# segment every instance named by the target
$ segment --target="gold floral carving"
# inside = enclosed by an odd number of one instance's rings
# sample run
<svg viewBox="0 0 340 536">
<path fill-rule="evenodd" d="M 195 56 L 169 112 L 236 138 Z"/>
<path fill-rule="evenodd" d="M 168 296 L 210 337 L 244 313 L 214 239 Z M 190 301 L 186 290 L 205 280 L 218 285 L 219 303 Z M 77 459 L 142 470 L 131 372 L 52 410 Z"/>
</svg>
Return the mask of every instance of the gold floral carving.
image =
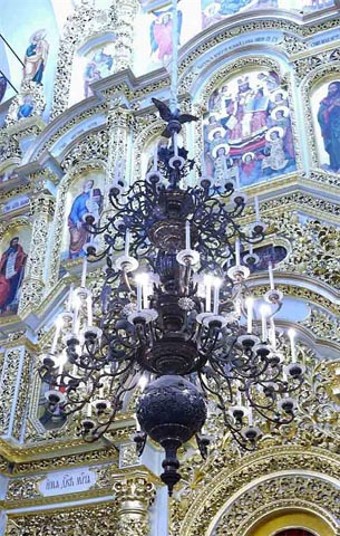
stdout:
<svg viewBox="0 0 340 536">
<path fill-rule="evenodd" d="M 10 515 L 5 533 L 6 536 L 38 536 L 58 536 L 62 534 L 66 536 L 95 536 L 99 535 L 104 536 L 111 536 L 116 533 L 117 526 L 116 505 L 114 501 L 105 505 L 93 507 L 66 509 L 49 513 L 42 513 L 34 515 Z"/>
<path fill-rule="evenodd" d="M 112 32 L 117 23 L 115 9 L 113 8 L 108 10 L 94 9 L 92 0 L 83 0 L 75 9 L 73 14 L 68 18 L 64 28 L 63 36 L 60 42 L 58 55 L 57 74 L 53 99 L 52 117 L 56 117 L 67 109 L 71 82 L 72 66 L 74 61 L 77 48 L 93 37 L 105 33 Z"/>
<path fill-rule="evenodd" d="M 311 477 L 307 477 L 305 473 L 321 475 L 314 478 L 318 483 L 314 489 L 318 490 L 314 497 L 310 498 L 316 510 L 318 506 L 317 498 L 321 499 L 320 490 L 324 484 L 323 490 L 327 489 L 327 498 L 323 499 L 324 509 L 332 523 L 337 524 L 334 520 L 337 510 L 335 503 L 338 492 L 331 479 L 339 479 L 339 460 L 335 455 L 330 456 L 327 450 L 306 448 L 300 449 L 278 446 L 252 454 L 248 454 L 242 460 L 238 459 L 232 451 L 228 450 L 215 456 L 209 467 L 194 467 L 191 471 L 191 482 L 187 482 L 178 499 L 172 500 L 172 519 L 170 536 L 178 534 L 182 536 L 200 536 L 204 534 L 210 534 L 208 528 L 214 517 L 225 510 L 224 505 L 228 503 L 237 509 L 232 511 L 236 514 L 228 518 L 235 531 L 247 517 L 254 523 L 254 509 L 263 503 L 255 499 L 258 480 L 268 478 L 278 481 L 278 486 L 285 472 L 295 472 L 289 478 L 306 479 L 305 486 Z M 244 509 L 242 515 L 237 508 L 239 497 L 239 490 L 246 490 L 254 487 L 254 492 L 252 496 L 253 506 Z M 268 495 L 266 501 L 271 504 L 271 511 L 285 506 L 281 493 Z M 301 504 L 301 494 L 294 494 L 294 483 L 292 479 L 292 500 L 286 507 L 308 507 L 308 500 Z M 246 534 L 244 525 L 242 531 L 236 534 Z M 232 500 L 237 492 L 237 499 Z M 235 529 L 235 522 L 240 524 Z M 277 495 L 278 500 L 274 502 Z"/>
<path fill-rule="evenodd" d="M 216 536 L 243 536 L 251 526 L 267 512 L 277 509 L 299 508 L 313 511 L 326 518 L 330 526 L 335 530 L 339 527 L 335 519 L 340 512 L 338 500 L 339 489 L 334 483 L 326 482 L 322 477 L 294 476 L 289 475 L 268 479 L 241 494 L 237 498 L 217 522 L 215 532 Z M 193 535 L 198 533 L 192 532 Z"/>
<path fill-rule="evenodd" d="M 45 268 L 47 257 L 47 250 L 46 246 L 50 233 L 50 224 L 54 214 L 55 204 L 53 198 L 48 195 L 41 195 L 32 202 L 32 214 L 33 220 L 32 233 L 30 247 L 30 252 L 25 270 L 25 277 L 20 297 L 19 314 L 23 315 L 27 309 L 31 309 L 38 306 L 42 298 L 44 290 L 44 280 Z"/>
</svg>

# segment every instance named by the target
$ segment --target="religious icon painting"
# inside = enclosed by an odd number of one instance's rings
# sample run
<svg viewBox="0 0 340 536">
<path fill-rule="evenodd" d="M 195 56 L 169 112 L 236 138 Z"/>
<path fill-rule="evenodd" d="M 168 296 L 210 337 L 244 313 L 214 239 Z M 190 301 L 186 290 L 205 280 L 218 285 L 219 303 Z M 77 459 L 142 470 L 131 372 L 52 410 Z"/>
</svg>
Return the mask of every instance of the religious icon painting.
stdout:
<svg viewBox="0 0 340 536">
<path fill-rule="evenodd" d="M 16 231 L 11 231 L 11 234 L 5 234 L 0 244 L 0 317 L 5 316 L 12 315 L 17 313 L 20 300 L 20 293 L 25 273 L 25 268 L 28 256 L 30 241 L 30 230 L 27 228 L 20 228 Z"/>
<path fill-rule="evenodd" d="M 73 183 L 67 195 L 65 207 L 65 222 L 62 243 L 62 252 L 61 256 L 63 260 L 68 260 L 77 259 L 85 257 L 87 244 L 91 241 L 92 236 L 88 231 L 86 225 L 86 218 L 90 213 L 97 222 L 103 209 L 104 179 L 104 174 L 101 172 L 92 172 Z"/>
<path fill-rule="evenodd" d="M 226 177 L 234 180 L 237 186 L 245 187 L 294 171 L 296 167 L 296 162 L 291 122 L 291 113 L 287 91 L 282 87 L 279 75 L 274 71 L 257 69 L 231 77 L 211 94 L 208 104 L 208 112 L 204 126 L 205 166 L 205 172 L 214 178 L 214 184 L 222 189 Z"/>
<path fill-rule="evenodd" d="M 90 44 L 83 46 L 81 50 L 78 50 L 73 63 L 73 69 L 71 82 L 69 103 L 71 105 L 83 99 L 93 96 L 92 84 L 97 81 L 105 78 L 114 73 L 115 37 L 113 34 L 109 40 L 99 45 Z"/>
<path fill-rule="evenodd" d="M 152 11 L 153 19 L 150 25 L 150 52 L 153 59 L 156 63 L 158 62 L 164 65 L 171 59 L 172 53 L 173 14 L 172 6 L 159 10 Z M 182 16 L 182 12 L 179 8 L 177 12 L 178 43 L 181 44 Z"/>
<path fill-rule="evenodd" d="M 37 84 L 42 84 L 43 80 L 43 75 L 45 70 L 49 52 L 49 44 L 47 40 L 47 31 L 44 29 L 39 29 L 30 36 L 30 41 L 25 53 L 23 74 L 24 82 L 34 82 Z"/>
<path fill-rule="evenodd" d="M 340 80 L 335 79 L 325 82 L 312 92 L 311 103 L 313 113 L 314 125 L 318 155 L 320 166 L 327 171 L 335 173 L 340 173 Z"/>
</svg>

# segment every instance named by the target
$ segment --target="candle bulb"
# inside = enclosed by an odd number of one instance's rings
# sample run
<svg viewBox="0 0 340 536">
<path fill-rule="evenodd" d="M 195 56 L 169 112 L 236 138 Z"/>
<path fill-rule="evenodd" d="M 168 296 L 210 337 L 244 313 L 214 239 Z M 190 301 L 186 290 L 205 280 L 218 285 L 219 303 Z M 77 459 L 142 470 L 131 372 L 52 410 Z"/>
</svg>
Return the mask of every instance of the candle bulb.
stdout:
<svg viewBox="0 0 340 536">
<path fill-rule="evenodd" d="M 217 278 L 215 279 L 214 288 L 214 304 L 213 313 L 214 315 L 218 315 L 219 307 L 219 292 L 221 284 L 220 280 Z"/>
<path fill-rule="evenodd" d="M 87 257 L 84 257 L 83 265 L 82 269 L 81 282 L 81 287 L 84 288 L 85 288 L 86 284 L 87 268 Z"/>
<path fill-rule="evenodd" d="M 274 283 L 273 268 L 271 260 L 268 265 L 269 278 L 270 284 L 270 289 L 273 290 L 274 290 Z"/>
<path fill-rule="evenodd" d="M 87 403 L 86 412 L 86 416 L 89 418 L 91 418 L 92 414 L 92 407 L 91 403 Z"/>
<path fill-rule="evenodd" d="M 253 305 L 254 301 L 252 297 L 248 297 L 246 300 L 247 316 L 247 333 L 251 334 L 252 332 L 253 312 Z"/>
<path fill-rule="evenodd" d="M 154 153 L 153 166 L 153 170 L 156 171 L 157 171 L 158 167 L 158 145 L 156 144 L 154 148 Z"/>
<path fill-rule="evenodd" d="M 291 352 L 291 359 L 292 363 L 296 363 L 296 356 L 295 337 L 296 334 L 294 329 L 289 329 L 288 331 L 288 335 L 290 340 Z"/>
<path fill-rule="evenodd" d="M 190 250 L 191 248 L 190 231 L 190 223 L 187 219 L 186 223 L 185 232 L 185 248 L 186 250 Z"/>
<path fill-rule="evenodd" d="M 241 264 L 240 247 L 240 242 L 239 238 L 236 238 L 235 247 L 236 265 L 236 266 L 240 266 Z"/>
<path fill-rule="evenodd" d="M 125 249 L 124 253 L 126 257 L 129 256 L 130 240 L 130 233 L 129 229 L 126 229 L 125 238 Z"/>
<path fill-rule="evenodd" d="M 248 413 L 248 421 L 249 427 L 253 426 L 253 410 L 251 406 L 249 406 Z"/>
</svg>

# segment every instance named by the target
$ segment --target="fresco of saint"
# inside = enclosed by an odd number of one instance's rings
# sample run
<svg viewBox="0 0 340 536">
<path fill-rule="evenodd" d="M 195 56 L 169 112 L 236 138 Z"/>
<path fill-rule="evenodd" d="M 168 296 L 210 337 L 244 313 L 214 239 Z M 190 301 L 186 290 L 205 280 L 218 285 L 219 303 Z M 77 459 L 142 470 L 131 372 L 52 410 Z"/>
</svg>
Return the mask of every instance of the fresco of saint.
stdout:
<svg viewBox="0 0 340 536">
<path fill-rule="evenodd" d="M 73 259 L 85 256 L 86 253 L 84 248 L 87 242 L 89 242 L 91 237 L 87 230 L 85 221 L 86 215 L 91 214 L 98 221 L 102 208 L 102 194 L 100 189 L 94 187 L 94 180 L 91 179 L 84 182 L 81 193 L 80 193 L 74 198 L 68 217 L 69 243 L 68 259 Z"/>
<path fill-rule="evenodd" d="M 32 81 L 38 84 L 42 83 L 43 74 L 45 69 L 49 50 L 49 45 L 46 39 L 46 30 L 42 29 L 35 32 L 30 39 L 30 44 L 26 50 L 24 61 L 24 70 L 23 68 L 24 81 Z"/>
<path fill-rule="evenodd" d="M 27 255 L 19 241 L 20 241 L 19 237 L 13 237 L 10 241 L 7 249 L 2 254 L 0 260 L 0 314 L 7 312 L 14 313 L 17 311 L 18 303 L 19 291 L 22 283 Z"/>
<path fill-rule="evenodd" d="M 104 49 L 99 49 L 91 58 L 86 65 L 84 72 L 84 97 L 87 98 L 93 95 L 93 93 L 90 87 L 91 83 L 106 77 L 110 75 L 112 70 L 113 64 L 113 57 L 109 54 L 105 53 Z"/>
<path fill-rule="evenodd" d="M 22 102 L 18 109 L 17 116 L 18 119 L 26 118 L 31 116 L 34 110 L 34 104 L 33 99 L 31 95 L 25 95 L 23 98 Z"/>
<path fill-rule="evenodd" d="M 276 72 L 255 70 L 245 74 L 231 79 L 213 91 L 208 104 L 209 112 L 204 129 L 205 151 L 205 160 L 207 172 L 216 179 L 219 186 L 223 183 L 223 174 L 228 178 L 232 172 L 234 178 L 238 177 L 241 186 L 248 186 L 275 176 L 290 172 L 296 169 L 295 155 L 287 91 L 281 87 L 280 78 Z"/>
<path fill-rule="evenodd" d="M 300 0 L 299 2 L 296 0 L 201 0 L 202 20 L 202 27 L 205 28 L 227 17 L 242 11 L 247 11 L 259 9 L 279 9 L 297 11 L 306 13 L 323 9 L 334 6 L 334 0 Z"/>
<path fill-rule="evenodd" d="M 329 83 L 327 96 L 322 99 L 319 105 L 317 117 L 321 130 L 325 150 L 329 158 L 329 165 L 324 166 L 335 173 L 340 173 L 340 80 Z"/>
<path fill-rule="evenodd" d="M 150 26 L 150 39 L 151 55 L 156 55 L 156 60 L 160 62 L 164 65 L 167 61 L 169 61 L 172 55 L 172 38 L 173 18 L 172 9 L 160 11 L 154 11 L 153 14 L 155 18 Z M 182 24 L 182 12 L 178 9 L 177 14 L 178 41 L 180 44 L 180 39 Z"/>
</svg>

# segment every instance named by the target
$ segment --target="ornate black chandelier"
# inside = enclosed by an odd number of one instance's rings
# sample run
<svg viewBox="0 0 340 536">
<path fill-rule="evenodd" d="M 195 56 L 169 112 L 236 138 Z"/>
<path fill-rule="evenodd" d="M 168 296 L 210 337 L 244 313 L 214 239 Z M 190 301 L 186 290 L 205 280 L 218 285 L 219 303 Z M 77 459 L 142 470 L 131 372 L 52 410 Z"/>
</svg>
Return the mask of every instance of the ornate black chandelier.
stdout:
<svg viewBox="0 0 340 536">
<path fill-rule="evenodd" d="M 177 102 L 177 1 L 173 0 L 173 54 L 171 84 L 172 100 L 171 109 L 156 99 L 152 99 L 167 125 L 162 135 L 169 138 L 169 144 L 156 154 L 145 180 L 138 180 L 126 191 L 123 177 L 116 175 L 109 194 L 111 208 L 99 222 L 90 213 L 84 218 L 92 239 L 87 247 L 80 288 L 72 290 L 66 311 L 59 316 L 51 349 L 43 356 L 39 374 L 50 387 L 45 394 L 49 412 L 65 416 L 78 414 L 80 422 L 80 433 L 86 441 L 95 441 L 111 431 L 117 414 L 131 394 L 137 390 L 136 417 L 139 426 L 135 437 L 138 453 L 142 452 L 148 436 L 165 449 L 162 478 L 171 493 L 179 478 L 177 452 L 180 446 L 195 436 L 202 456 L 206 455 L 209 442 L 202 429 L 207 417 L 207 401 L 214 400 L 227 429 L 242 448 L 252 450 L 261 436 L 259 421 L 268 420 L 276 425 L 287 424 L 294 418 L 295 402 L 292 395 L 300 388 L 304 367 L 297 363 L 293 339 L 290 365 L 286 365 L 276 339 L 274 318 L 282 306 L 282 293 L 275 289 L 272 268 L 269 264 L 270 286 L 260 310 L 261 322 L 252 322 L 258 309 L 246 285 L 250 266 L 258 261 L 252 247 L 264 239 L 265 224 L 261 221 L 257 204 L 255 222 L 244 227 L 240 224 L 248 198 L 240 191 L 238 182 L 229 177 L 225 160 L 224 183 L 218 185 L 188 157 L 188 152 L 178 145 L 178 136 L 184 123 L 196 120 L 193 116 L 179 113 Z M 87 260 L 106 264 L 104 280 L 99 297 L 86 287 Z M 193 187 L 184 186 L 188 175 L 195 172 L 198 176 Z"/>
<path fill-rule="evenodd" d="M 206 455 L 208 440 L 201 432 L 207 416 L 207 399 L 215 400 L 226 427 L 243 449 L 254 449 L 262 431 L 256 424 L 256 416 L 278 424 L 288 424 L 294 417 L 295 402 L 291 395 L 301 386 L 303 369 L 294 356 L 290 365 L 284 366 L 283 357 L 276 345 L 274 317 L 281 308 L 283 294 L 274 288 L 270 266 L 271 287 L 264 297 L 266 304 L 261 307 L 261 322 L 253 323 L 253 300 L 246 285 L 250 265 L 256 261 L 256 255 L 250 253 L 241 259 L 241 254 L 264 239 L 265 225 L 259 219 L 244 228 L 238 223 L 246 205 L 246 195 L 235 189 L 235 182 L 226 176 L 223 188 L 215 186 L 211 178 L 200 175 L 197 186 L 184 188 L 183 183 L 195 163 L 187 159 L 187 151 L 176 144 L 182 122 L 195 118 L 171 114 L 164 104 L 154 100 L 163 115 L 168 113 L 167 131 L 171 141 L 146 175 L 145 181 L 138 180 L 126 192 L 123 182 L 117 177 L 110 191 L 111 210 L 104 222 L 95 222 L 91 214 L 86 217 L 87 226 L 93 237 L 87 248 L 88 260 L 97 262 L 106 259 L 105 279 L 100 296 L 95 301 L 83 278 L 81 286 L 73 291 L 68 310 L 63 314 L 50 352 L 44 356 L 40 372 L 41 378 L 51 386 L 46 395 L 50 411 L 58 410 L 66 416 L 77 412 L 81 417 L 81 432 L 85 440 L 93 441 L 108 433 L 129 392 L 140 388 L 136 409 L 139 430 L 134 438 L 141 453 L 147 436 L 162 446 L 166 454 L 161 477 L 171 492 L 179 478 L 177 452 L 179 447 L 195 435 L 202 456 Z M 100 237 L 103 243 L 98 253 L 95 245 Z M 60 351 L 62 337 L 67 351 Z M 253 329 L 260 324 L 260 333 Z"/>
</svg>

